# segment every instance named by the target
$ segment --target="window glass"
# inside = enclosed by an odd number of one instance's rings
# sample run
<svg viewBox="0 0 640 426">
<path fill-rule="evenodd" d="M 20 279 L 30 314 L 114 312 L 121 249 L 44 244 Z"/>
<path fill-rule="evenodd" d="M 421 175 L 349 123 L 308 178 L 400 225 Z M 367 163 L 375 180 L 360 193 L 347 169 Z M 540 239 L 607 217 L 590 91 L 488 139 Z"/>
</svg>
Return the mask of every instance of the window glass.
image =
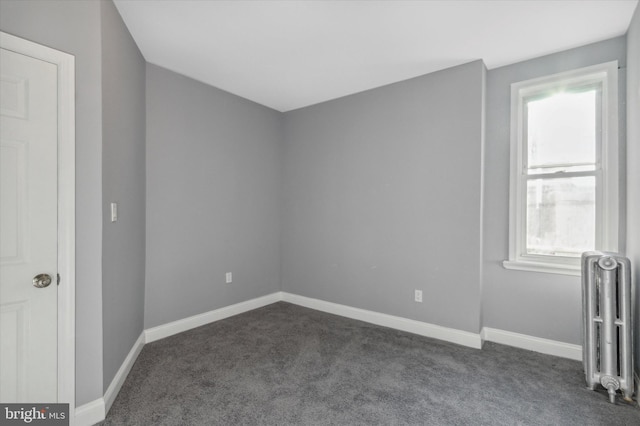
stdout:
<svg viewBox="0 0 640 426">
<path fill-rule="evenodd" d="M 594 176 L 547 179 L 531 179 L 527 181 L 526 250 L 527 254 L 579 257 L 582 252 L 595 249 L 596 209 L 595 197 L 596 183 Z"/>
<path fill-rule="evenodd" d="M 527 109 L 528 168 L 564 164 L 594 164 L 596 160 L 596 111 L 597 105 L 596 98 L 597 94 L 596 89 L 582 92 L 569 92 L 557 94 L 539 99 L 530 100 L 526 103 Z"/>
</svg>

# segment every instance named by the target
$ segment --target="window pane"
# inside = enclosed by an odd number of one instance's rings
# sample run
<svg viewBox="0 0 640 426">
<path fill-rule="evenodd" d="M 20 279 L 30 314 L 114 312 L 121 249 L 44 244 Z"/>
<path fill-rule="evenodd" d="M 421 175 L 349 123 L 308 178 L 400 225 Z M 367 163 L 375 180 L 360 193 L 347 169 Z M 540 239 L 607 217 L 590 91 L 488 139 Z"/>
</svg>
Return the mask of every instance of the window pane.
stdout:
<svg viewBox="0 0 640 426">
<path fill-rule="evenodd" d="M 533 254 L 567 256 L 579 256 L 581 252 L 595 249 L 595 176 L 590 176 L 582 177 L 543 179 L 532 179 L 527 181 L 527 241 L 526 254 Z"/>
<path fill-rule="evenodd" d="M 527 101 L 527 114 L 528 167 L 544 165 L 563 164 L 580 164 L 596 162 L 596 89 L 584 92 L 572 93 L 562 93 L 536 100 Z"/>
</svg>

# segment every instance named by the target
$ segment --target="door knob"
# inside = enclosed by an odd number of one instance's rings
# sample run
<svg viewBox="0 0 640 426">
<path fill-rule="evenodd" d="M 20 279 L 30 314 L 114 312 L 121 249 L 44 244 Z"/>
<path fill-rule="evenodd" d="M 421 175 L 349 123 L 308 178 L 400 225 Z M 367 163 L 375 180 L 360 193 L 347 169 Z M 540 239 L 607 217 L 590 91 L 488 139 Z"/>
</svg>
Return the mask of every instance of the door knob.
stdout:
<svg viewBox="0 0 640 426">
<path fill-rule="evenodd" d="M 43 288 L 47 287 L 51 284 L 52 280 L 51 276 L 47 274 L 37 274 L 33 279 L 33 285 L 38 288 Z"/>
</svg>

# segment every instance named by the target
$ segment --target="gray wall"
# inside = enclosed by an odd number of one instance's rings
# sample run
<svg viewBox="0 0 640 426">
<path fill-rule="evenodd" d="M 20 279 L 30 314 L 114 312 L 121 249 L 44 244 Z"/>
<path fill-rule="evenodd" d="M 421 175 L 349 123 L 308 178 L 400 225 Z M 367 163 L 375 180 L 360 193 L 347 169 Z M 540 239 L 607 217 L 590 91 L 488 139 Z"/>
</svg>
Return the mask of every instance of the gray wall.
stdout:
<svg viewBox="0 0 640 426">
<path fill-rule="evenodd" d="M 275 111 L 153 65 L 147 64 L 147 247 L 145 328 L 151 327 L 278 291 L 280 283 L 279 218 L 280 214 L 281 114 Z M 233 272 L 233 284 L 225 284 L 224 272 Z"/>
<path fill-rule="evenodd" d="M 284 123 L 284 158 L 282 290 L 297 294 L 478 333 L 480 326 L 480 242 L 482 122 L 484 65 L 480 60 L 457 67 L 286 113 Z M 424 303 L 414 303 L 414 289 L 423 289 Z"/>
<path fill-rule="evenodd" d="M 25 1 L 1 0 L 0 5 L 0 30 L 74 55 L 76 60 L 76 403 L 80 405 L 102 396 L 102 345 L 102 155 L 102 135 L 101 125 L 102 115 L 100 5 L 98 1 L 61 1 L 57 0 Z"/>
<path fill-rule="evenodd" d="M 632 260 L 635 309 L 635 361 L 636 371 L 640 378 L 640 228 L 640 7 L 637 5 L 627 36 L 627 165 L 627 254 Z M 640 393 L 640 383 L 637 383 L 638 390 Z"/>
<path fill-rule="evenodd" d="M 102 33 L 102 114 L 103 144 L 102 159 L 103 243 L 102 276 L 103 326 L 103 389 L 106 390 L 133 345 L 143 330 L 144 313 L 145 259 L 145 103 L 145 61 L 128 31 L 117 10 L 110 0 L 101 3 Z M 118 221 L 113 224 L 110 219 L 110 202 L 118 202 Z"/>
<path fill-rule="evenodd" d="M 508 258 L 510 107 L 510 84 L 516 82 L 618 59 L 620 67 L 625 67 L 626 45 L 625 36 L 487 71 L 487 112 L 483 244 L 484 257 L 483 272 L 483 316 L 484 326 L 581 345 L 581 296 L 580 277 L 521 271 L 507 270 L 502 267 L 502 261 Z M 623 68 L 619 74 L 621 89 L 619 93 L 620 105 L 619 117 L 621 121 L 620 145 L 624 151 L 625 85 L 625 73 Z M 624 181 L 620 192 L 624 195 Z M 623 150 L 621 158 L 625 158 Z"/>
</svg>

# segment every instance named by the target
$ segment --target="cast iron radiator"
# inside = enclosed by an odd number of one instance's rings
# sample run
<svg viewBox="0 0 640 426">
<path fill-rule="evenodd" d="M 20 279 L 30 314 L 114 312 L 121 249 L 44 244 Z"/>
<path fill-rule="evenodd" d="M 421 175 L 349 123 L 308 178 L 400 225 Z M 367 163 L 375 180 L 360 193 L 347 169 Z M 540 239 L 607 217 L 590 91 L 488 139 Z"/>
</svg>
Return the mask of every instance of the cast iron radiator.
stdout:
<svg viewBox="0 0 640 426">
<path fill-rule="evenodd" d="M 587 386 L 594 391 L 598 383 L 608 390 L 610 402 L 615 403 L 616 393 L 620 389 L 626 400 L 630 401 L 633 393 L 633 342 L 632 338 L 630 260 L 615 253 L 603 252 L 584 252 L 582 256 L 583 341 L 583 361 Z"/>
</svg>

